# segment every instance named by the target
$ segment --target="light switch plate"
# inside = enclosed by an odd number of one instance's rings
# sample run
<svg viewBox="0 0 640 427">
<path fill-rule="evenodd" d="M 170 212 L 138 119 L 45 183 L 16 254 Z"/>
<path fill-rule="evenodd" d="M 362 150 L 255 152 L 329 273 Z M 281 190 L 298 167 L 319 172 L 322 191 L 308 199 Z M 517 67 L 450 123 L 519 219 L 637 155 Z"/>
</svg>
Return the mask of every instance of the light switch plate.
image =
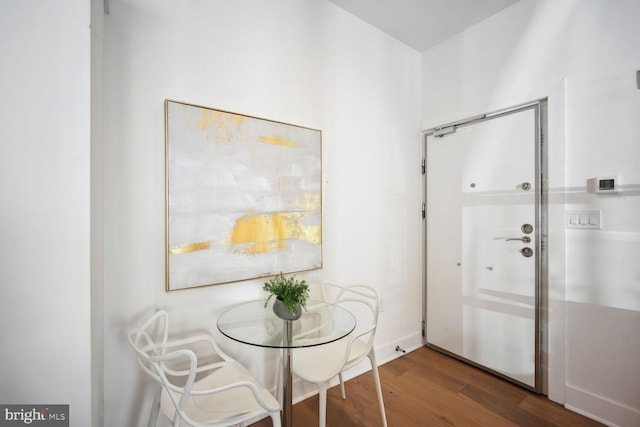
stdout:
<svg viewBox="0 0 640 427">
<path fill-rule="evenodd" d="M 566 228 L 577 229 L 602 229 L 602 217 L 601 210 L 568 210 L 566 213 Z"/>
</svg>

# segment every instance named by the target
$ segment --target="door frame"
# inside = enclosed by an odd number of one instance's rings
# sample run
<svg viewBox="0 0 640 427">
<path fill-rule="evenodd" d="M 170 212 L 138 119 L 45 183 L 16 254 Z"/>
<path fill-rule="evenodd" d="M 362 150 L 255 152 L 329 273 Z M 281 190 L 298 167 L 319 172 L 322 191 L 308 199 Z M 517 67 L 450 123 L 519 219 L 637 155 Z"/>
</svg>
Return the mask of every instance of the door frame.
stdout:
<svg viewBox="0 0 640 427">
<path fill-rule="evenodd" d="M 422 233 L 423 245 L 422 280 L 423 284 L 422 313 L 422 333 L 423 345 L 430 347 L 489 372 L 497 376 L 535 392 L 548 395 L 548 306 L 549 272 L 548 247 L 548 204 L 549 200 L 548 175 L 548 98 L 542 98 L 530 102 L 441 125 L 422 131 Z M 535 273 L 535 375 L 535 386 L 531 387 L 484 366 L 428 343 L 426 335 L 427 311 L 427 226 L 426 215 L 427 193 L 426 157 L 427 149 L 427 138 L 431 136 L 440 137 L 454 132 L 459 128 L 521 112 L 532 108 L 535 113 L 535 172 L 536 182 L 535 205 Z"/>
</svg>

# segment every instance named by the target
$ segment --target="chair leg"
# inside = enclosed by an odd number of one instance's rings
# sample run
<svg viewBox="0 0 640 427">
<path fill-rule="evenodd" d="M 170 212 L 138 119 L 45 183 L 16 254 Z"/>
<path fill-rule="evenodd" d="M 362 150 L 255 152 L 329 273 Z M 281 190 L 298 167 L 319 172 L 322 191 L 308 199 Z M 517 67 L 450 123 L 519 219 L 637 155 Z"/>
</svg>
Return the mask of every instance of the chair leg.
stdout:
<svg viewBox="0 0 640 427">
<path fill-rule="evenodd" d="M 319 394 L 319 427 L 326 427 L 326 417 L 327 395 L 327 382 L 322 384 L 318 384 Z"/>
<path fill-rule="evenodd" d="M 382 391 L 380 378 L 378 370 L 378 367 L 374 351 L 371 349 L 368 356 L 370 360 L 372 366 L 372 370 L 374 377 L 374 379 L 376 390 L 383 426 L 383 427 L 387 427 L 386 413 L 385 411 Z"/>
<path fill-rule="evenodd" d="M 160 399 L 162 388 L 161 386 L 158 386 L 155 391 L 148 422 L 148 427 L 154 427 L 157 425 L 157 421 L 160 410 Z"/>
<path fill-rule="evenodd" d="M 341 393 L 343 401 L 344 400 L 346 399 L 346 395 L 344 383 L 343 376 L 342 372 L 341 372 L 338 374 L 341 388 Z"/>
<path fill-rule="evenodd" d="M 279 410 L 278 412 L 271 412 L 270 414 L 272 421 L 272 426 L 275 427 L 281 427 L 281 418 Z"/>
</svg>

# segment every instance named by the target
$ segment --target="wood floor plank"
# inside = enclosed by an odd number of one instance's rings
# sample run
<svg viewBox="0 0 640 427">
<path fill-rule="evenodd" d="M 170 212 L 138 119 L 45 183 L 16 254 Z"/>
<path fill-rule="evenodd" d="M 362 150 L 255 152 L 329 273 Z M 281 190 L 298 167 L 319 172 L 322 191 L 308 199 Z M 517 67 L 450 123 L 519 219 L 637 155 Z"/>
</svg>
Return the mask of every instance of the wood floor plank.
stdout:
<svg viewBox="0 0 640 427">
<path fill-rule="evenodd" d="M 428 348 L 423 347 L 379 367 L 388 422 L 388 427 L 449 427 L 453 426 L 472 427 L 528 427 L 549 426 L 596 427 L 602 424 L 570 411 L 540 395 L 536 394 L 475 367 Z M 372 373 L 368 372 L 346 382 L 347 400 L 342 400 L 339 386 L 329 389 L 327 396 L 327 427 L 375 427 L 382 426 Z M 318 395 L 293 406 L 293 423 L 295 427 L 318 427 Z M 270 427 L 272 422 L 268 418 L 252 425 L 254 427 Z"/>
<path fill-rule="evenodd" d="M 446 419 L 453 425 L 482 425 L 505 426 L 511 425 L 508 421 L 499 415 L 486 410 L 482 405 L 471 399 L 463 399 L 460 392 L 452 390 L 428 379 L 419 378 L 405 374 L 406 380 L 398 379 L 398 386 L 409 391 L 407 400 L 412 406 L 419 407 L 424 411 L 435 414 L 440 419 Z"/>
<path fill-rule="evenodd" d="M 527 396 L 519 406 L 522 410 L 536 414 L 548 422 L 548 425 L 552 425 L 562 427 L 566 426 L 577 427 L 598 427 L 603 425 L 598 422 L 566 409 L 560 405 L 547 399 L 540 399 L 535 396 Z"/>
</svg>

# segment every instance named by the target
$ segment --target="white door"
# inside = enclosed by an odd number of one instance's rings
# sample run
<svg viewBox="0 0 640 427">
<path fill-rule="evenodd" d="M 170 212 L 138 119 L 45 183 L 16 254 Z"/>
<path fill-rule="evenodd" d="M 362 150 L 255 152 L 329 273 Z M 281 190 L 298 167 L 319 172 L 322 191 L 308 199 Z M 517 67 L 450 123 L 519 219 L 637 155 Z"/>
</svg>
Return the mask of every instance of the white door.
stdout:
<svg viewBox="0 0 640 427">
<path fill-rule="evenodd" d="M 428 345 L 476 364 L 533 390 L 540 390 L 539 371 L 539 310 L 540 234 L 541 212 L 540 184 L 539 103 L 513 111 L 456 126 L 426 136 L 425 162 L 426 176 L 426 295 L 425 338 Z"/>
</svg>

